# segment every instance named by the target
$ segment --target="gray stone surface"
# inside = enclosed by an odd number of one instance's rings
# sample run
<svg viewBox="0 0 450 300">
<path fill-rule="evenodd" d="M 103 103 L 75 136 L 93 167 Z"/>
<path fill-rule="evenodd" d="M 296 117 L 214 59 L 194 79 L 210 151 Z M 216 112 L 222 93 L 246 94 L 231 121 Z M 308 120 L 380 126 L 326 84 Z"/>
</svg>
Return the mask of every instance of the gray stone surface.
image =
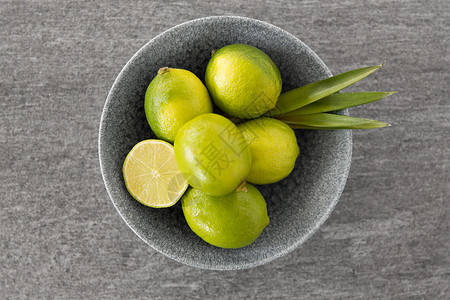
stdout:
<svg viewBox="0 0 450 300">
<path fill-rule="evenodd" d="M 229 1 L 225 3 L 142 1 L 125 2 L 89 1 L 65 2 L 63 1 L 0 1 L 0 104 L 1 108 L 0 145 L 0 299 L 253 299 L 448 299 L 450 295 L 449 215 L 450 177 L 449 47 L 450 7 L 447 1 L 277 1 L 249 2 Z M 309 241 L 293 252 L 264 266 L 238 271 L 207 271 L 180 264 L 160 254 L 141 241 L 124 223 L 111 204 L 100 176 L 97 149 L 98 125 L 106 94 L 123 65 L 146 42 L 161 32 L 182 22 L 200 17 L 223 14 L 247 16 L 269 22 L 299 37 L 315 51 L 335 74 L 358 67 L 388 61 L 383 68 L 348 90 L 399 90 L 397 94 L 383 101 L 351 109 L 351 115 L 378 119 L 392 123 L 391 128 L 369 131 L 353 131 L 353 159 L 348 182 L 340 201 L 329 219 Z"/>
</svg>

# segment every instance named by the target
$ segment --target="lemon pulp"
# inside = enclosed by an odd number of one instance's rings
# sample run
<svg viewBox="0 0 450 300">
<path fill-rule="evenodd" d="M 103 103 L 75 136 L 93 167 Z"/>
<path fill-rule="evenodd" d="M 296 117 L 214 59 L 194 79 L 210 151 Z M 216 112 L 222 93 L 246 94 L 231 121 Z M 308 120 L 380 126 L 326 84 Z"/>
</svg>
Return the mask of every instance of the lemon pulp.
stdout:
<svg viewBox="0 0 450 300">
<path fill-rule="evenodd" d="M 147 206 L 158 208 L 169 207 L 175 204 L 181 197 L 188 186 L 188 184 L 181 173 L 176 163 L 173 146 L 166 142 L 159 140 L 145 140 L 134 146 L 127 156 L 123 165 L 123 174 L 126 187 L 130 194 L 139 202 Z"/>
</svg>

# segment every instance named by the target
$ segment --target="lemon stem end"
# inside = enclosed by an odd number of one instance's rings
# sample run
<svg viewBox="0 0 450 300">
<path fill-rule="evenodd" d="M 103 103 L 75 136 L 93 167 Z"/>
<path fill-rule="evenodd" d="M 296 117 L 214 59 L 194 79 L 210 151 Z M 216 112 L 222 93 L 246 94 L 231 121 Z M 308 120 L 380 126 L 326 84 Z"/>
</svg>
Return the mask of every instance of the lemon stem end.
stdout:
<svg viewBox="0 0 450 300">
<path fill-rule="evenodd" d="M 171 69 L 168 67 L 162 67 L 164 68 L 160 68 L 158 71 L 158 75 L 161 75 L 169 71 Z"/>
<path fill-rule="evenodd" d="M 245 187 L 246 181 L 244 180 L 236 189 L 236 191 L 241 192 L 239 191 L 246 192 L 247 192 L 247 188 Z"/>
</svg>

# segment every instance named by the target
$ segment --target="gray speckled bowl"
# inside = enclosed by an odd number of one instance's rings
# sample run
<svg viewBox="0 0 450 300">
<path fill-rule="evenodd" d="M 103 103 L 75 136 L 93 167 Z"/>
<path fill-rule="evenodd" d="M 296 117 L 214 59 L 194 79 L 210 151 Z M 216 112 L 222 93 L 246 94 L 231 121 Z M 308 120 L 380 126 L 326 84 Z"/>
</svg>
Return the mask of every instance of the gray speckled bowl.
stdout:
<svg viewBox="0 0 450 300">
<path fill-rule="evenodd" d="M 147 86 L 160 68 L 166 66 L 190 70 L 203 80 L 204 72 L 212 50 L 229 44 L 240 43 L 250 44 L 262 50 L 272 58 L 281 72 L 284 91 L 329 77 L 331 73 L 317 55 L 299 39 L 273 25 L 249 18 L 221 16 L 198 19 L 174 27 L 157 36 L 140 49 L 128 62 L 117 77 L 107 97 L 101 118 L 99 134 L 99 153 L 101 169 L 106 188 L 115 207 L 128 226 L 146 243 L 163 254 L 175 260 L 195 267 L 220 270 L 249 268 L 269 262 L 294 250 L 312 235 L 328 217 L 338 201 L 347 179 L 351 160 L 352 139 L 350 130 L 322 131 L 296 130 L 301 152 L 294 170 L 287 178 L 275 184 L 257 186 L 267 201 L 268 213 L 271 221 L 257 241 L 249 246 L 239 249 L 222 249 L 207 244 L 192 232 L 185 221 L 180 204 L 166 209 L 154 209 L 141 205 L 127 193 L 122 174 L 122 164 L 128 152 L 140 141 L 155 137 L 147 123 L 144 111 L 144 97 Z"/>
</svg>

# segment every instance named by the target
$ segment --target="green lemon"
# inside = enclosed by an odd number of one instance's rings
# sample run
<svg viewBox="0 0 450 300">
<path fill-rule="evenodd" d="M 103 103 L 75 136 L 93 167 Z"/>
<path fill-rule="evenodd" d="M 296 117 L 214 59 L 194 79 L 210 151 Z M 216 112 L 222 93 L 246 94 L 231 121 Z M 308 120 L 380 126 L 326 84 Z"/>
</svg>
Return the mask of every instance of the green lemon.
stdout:
<svg viewBox="0 0 450 300">
<path fill-rule="evenodd" d="M 189 189 L 182 198 L 181 202 L 184 215 L 189 226 L 198 236 L 208 243 L 221 248 L 238 248 L 246 246 L 252 243 L 259 237 L 263 230 L 269 223 L 269 218 L 267 214 L 266 202 L 260 192 L 253 186 L 247 183 L 242 190 L 233 192 L 224 196 L 211 196 L 206 194 L 200 190 L 193 188 Z"/>
<path fill-rule="evenodd" d="M 190 184 L 208 194 L 216 196 L 224 195 L 230 193 L 234 190 L 244 181 L 250 170 L 251 164 L 251 154 L 246 141 L 244 137 L 240 131 L 231 121 L 224 117 L 216 114 L 203 114 L 193 119 L 180 128 L 175 140 L 174 146 L 176 161 L 179 168 Z"/>
<path fill-rule="evenodd" d="M 241 44 L 234 44 L 223 47 L 214 52 L 207 66 L 205 76 L 205 83 L 215 104 L 226 113 L 239 118 L 252 119 L 260 116 L 275 106 L 281 91 L 282 83 L 279 70 L 269 56 L 262 51 L 252 46 Z"/>
<path fill-rule="evenodd" d="M 256 184 L 267 184 L 276 182 L 288 176 L 292 171 L 295 165 L 295 162 L 299 154 L 299 148 L 295 134 L 292 128 L 283 122 L 272 118 L 259 118 L 239 124 L 238 127 L 244 135 L 250 148 L 252 156 L 252 165 L 251 170 L 246 179 L 249 182 Z"/>
<path fill-rule="evenodd" d="M 180 127 L 190 120 L 199 115 L 212 112 L 212 103 L 210 97 L 206 88 L 198 77 L 190 71 L 165 67 L 160 69 L 155 77 L 148 86 L 145 96 L 145 111 L 147 120 L 151 128 L 158 138 L 165 140 L 169 142 L 173 142 Z"/>
</svg>

